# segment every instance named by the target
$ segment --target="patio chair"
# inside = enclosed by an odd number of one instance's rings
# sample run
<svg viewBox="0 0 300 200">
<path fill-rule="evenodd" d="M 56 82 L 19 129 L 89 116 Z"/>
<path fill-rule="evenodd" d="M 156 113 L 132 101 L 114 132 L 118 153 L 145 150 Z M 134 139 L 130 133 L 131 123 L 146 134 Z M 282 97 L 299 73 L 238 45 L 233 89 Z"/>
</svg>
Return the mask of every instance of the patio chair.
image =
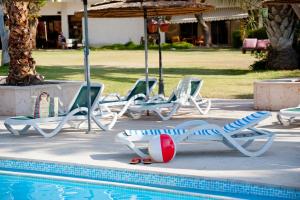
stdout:
<svg viewBox="0 0 300 200">
<path fill-rule="evenodd" d="M 127 110 L 129 106 L 137 102 L 144 101 L 146 98 L 146 82 L 144 78 L 140 79 L 138 79 L 131 90 L 129 90 L 126 96 L 122 97 L 119 94 L 115 93 L 110 94 L 99 101 L 99 105 L 103 108 L 107 110 L 109 112 L 111 112 L 111 107 L 121 107 L 121 110 L 117 113 L 118 117 L 121 117 Z M 148 78 L 149 82 L 149 93 L 151 93 L 157 83 L 157 79 L 155 78 Z"/>
<path fill-rule="evenodd" d="M 256 49 L 257 43 L 257 39 L 255 38 L 245 38 L 243 42 L 242 51 L 245 54 L 247 50 L 250 50 L 252 54 Z"/>
<path fill-rule="evenodd" d="M 277 115 L 278 120 L 282 125 L 287 126 L 296 121 L 296 120 L 300 120 L 300 104 L 298 107 L 294 107 L 283 109 L 281 109 Z"/>
<path fill-rule="evenodd" d="M 128 112 L 131 117 L 135 119 L 140 118 L 145 111 L 151 111 L 155 113 L 163 120 L 167 120 L 171 118 L 179 109 L 181 107 L 191 106 L 195 106 L 200 113 L 201 114 L 206 114 L 209 110 L 211 106 L 211 101 L 208 99 L 201 98 L 200 91 L 203 84 L 203 80 L 196 78 L 188 77 L 184 77 L 179 83 L 176 89 L 172 93 L 166 101 L 162 96 L 156 96 L 152 98 L 147 102 L 133 105 L 128 108 Z M 167 112 L 165 114 L 163 113 L 167 108 Z"/>
<path fill-rule="evenodd" d="M 266 130 L 255 128 L 256 125 L 263 120 L 271 116 L 270 112 L 261 111 L 249 115 L 243 118 L 236 120 L 221 127 L 217 125 L 208 123 L 201 120 L 196 120 L 188 121 L 178 125 L 173 129 L 160 129 L 138 130 L 126 130 L 120 133 L 116 137 L 116 141 L 125 144 L 139 156 L 145 158 L 150 156 L 142 148 L 138 148 L 135 143 L 148 142 L 155 136 L 162 134 L 166 134 L 171 135 L 175 143 L 175 144 L 182 143 L 186 143 L 206 141 L 217 141 L 223 143 L 230 148 L 237 150 L 246 156 L 252 157 L 261 155 L 269 149 L 274 139 L 275 135 L 272 133 Z M 261 147 L 256 150 L 248 150 L 247 147 L 253 143 L 257 139 L 267 139 L 265 143 Z"/>
<path fill-rule="evenodd" d="M 15 135 L 19 135 L 24 134 L 28 131 L 31 126 L 40 134 L 47 138 L 52 137 L 59 133 L 63 126 L 67 123 L 74 121 L 80 121 L 80 123 L 87 120 L 87 114 L 88 110 L 87 105 L 87 97 L 86 99 L 87 85 L 82 85 L 69 106 L 67 113 L 61 114 L 57 117 L 38 118 L 34 118 L 31 116 L 18 116 L 9 118 L 5 120 L 4 124 L 8 131 Z M 112 128 L 116 121 L 117 117 L 116 113 L 101 113 L 101 115 L 96 115 L 92 112 L 91 118 L 98 126 L 100 128 L 104 130 L 108 130 Z M 102 84 L 97 84 L 93 83 L 95 84 L 91 84 L 91 111 L 95 110 L 104 87 Z M 40 127 L 40 124 L 45 123 L 49 123 L 51 122 L 58 122 L 57 126 L 52 130 L 48 132 L 44 130 Z M 110 122 L 105 124 L 101 121 L 107 117 L 113 118 Z M 20 130 L 15 129 L 11 127 L 16 125 L 20 125 L 24 127 Z"/>
</svg>

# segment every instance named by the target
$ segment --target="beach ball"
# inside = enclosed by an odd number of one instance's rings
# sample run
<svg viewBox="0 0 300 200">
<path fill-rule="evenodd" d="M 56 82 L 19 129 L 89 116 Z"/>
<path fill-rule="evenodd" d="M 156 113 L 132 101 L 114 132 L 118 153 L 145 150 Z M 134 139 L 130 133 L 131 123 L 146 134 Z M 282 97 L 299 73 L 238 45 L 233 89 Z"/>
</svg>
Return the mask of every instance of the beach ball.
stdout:
<svg viewBox="0 0 300 200">
<path fill-rule="evenodd" d="M 163 162 L 165 163 L 170 161 L 175 157 L 176 151 L 176 147 L 172 137 L 166 134 L 162 134 L 158 136 L 156 136 L 152 139 L 149 142 L 148 150 L 151 157 L 154 161 L 159 162 Z"/>
</svg>

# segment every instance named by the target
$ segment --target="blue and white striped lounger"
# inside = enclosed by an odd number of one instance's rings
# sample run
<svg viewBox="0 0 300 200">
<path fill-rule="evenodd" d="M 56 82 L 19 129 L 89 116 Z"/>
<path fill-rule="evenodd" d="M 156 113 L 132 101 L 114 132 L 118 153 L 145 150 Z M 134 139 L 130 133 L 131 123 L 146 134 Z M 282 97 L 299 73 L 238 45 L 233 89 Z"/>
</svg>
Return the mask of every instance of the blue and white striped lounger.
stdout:
<svg viewBox="0 0 300 200">
<path fill-rule="evenodd" d="M 275 135 L 269 131 L 255 128 L 256 125 L 263 120 L 271 116 L 271 112 L 261 111 L 249 115 L 241 119 L 236 120 L 221 127 L 217 125 L 208 123 L 200 120 L 196 120 L 188 121 L 178 125 L 173 129 L 160 129 L 138 130 L 126 130 L 120 133 L 116 136 L 116 140 L 126 145 L 140 156 L 145 157 L 149 156 L 136 147 L 135 142 L 147 142 L 157 135 L 163 134 L 168 134 L 172 136 L 176 143 L 185 142 L 197 142 L 206 140 L 223 142 L 227 146 L 238 151 L 247 156 L 259 156 L 269 149 L 274 139 Z M 256 139 L 268 139 L 258 150 L 252 151 L 245 149 Z"/>
</svg>

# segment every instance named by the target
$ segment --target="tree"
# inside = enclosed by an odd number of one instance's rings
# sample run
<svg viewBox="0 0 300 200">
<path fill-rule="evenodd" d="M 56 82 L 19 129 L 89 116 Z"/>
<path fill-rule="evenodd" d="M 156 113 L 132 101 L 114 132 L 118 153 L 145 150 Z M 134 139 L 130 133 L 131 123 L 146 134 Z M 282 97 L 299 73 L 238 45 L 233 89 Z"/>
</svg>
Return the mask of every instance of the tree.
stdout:
<svg viewBox="0 0 300 200">
<path fill-rule="evenodd" d="M 9 63 L 10 60 L 8 52 L 8 39 L 9 31 L 5 23 L 4 16 L 4 2 L 1 0 L 0 1 L 0 34 L 2 46 L 2 55 L 1 64 L 2 66 Z"/>
<path fill-rule="evenodd" d="M 292 47 L 296 25 L 296 24 L 299 19 L 296 15 L 296 12 L 299 12 L 297 5 L 300 3 L 300 0 L 290 0 L 282 1 L 270 0 L 266 1 L 254 0 L 221 0 L 222 2 L 233 3 L 240 3 L 243 8 L 249 10 L 258 10 L 264 7 L 268 8 L 268 17 L 264 21 L 264 25 L 267 29 L 267 33 L 269 38 L 271 42 L 271 47 L 269 52 L 267 56 L 267 68 L 272 69 L 295 69 L 299 68 L 299 63 L 298 56 L 296 52 Z M 296 2 L 298 4 L 293 4 Z"/>
<path fill-rule="evenodd" d="M 294 35 L 296 28 L 296 24 L 298 19 L 291 5 L 286 3 L 284 4 L 267 4 L 268 10 L 268 16 L 265 20 L 265 24 L 267 31 L 268 36 L 271 42 L 271 48 L 268 54 L 267 61 L 267 67 L 271 69 L 295 69 L 299 68 L 299 63 L 298 56 L 299 56 L 293 47 L 293 43 Z"/>
<path fill-rule="evenodd" d="M 35 67 L 35 62 L 32 56 L 32 42 L 33 38 L 31 36 L 28 17 L 29 11 L 28 6 L 30 2 L 29 0 L 25 1 L 13 0 L 7 0 L 6 5 L 9 17 L 9 27 L 10 31 L 9 42 L 9 50 L 10 62 L 9 73 L 7 79 L 7 83 L 10 85 L 23 85 L 38 84 L 42 82 L 42 76 L 37 73 Z"/>
<path fill-rule="evenodd" d="M 197 21 L 202 27 L 205 35 L 204 40 L 205 40 L 204 42 L 207 47 L 210 47 L 211 45 L 211 35 L 210 30 L 208 26 L 205 22 L 203 17 L 203 13 L 199 13 L 201 14 L 195 14 L 195 18 L 196 16 Z"/>
</svg>

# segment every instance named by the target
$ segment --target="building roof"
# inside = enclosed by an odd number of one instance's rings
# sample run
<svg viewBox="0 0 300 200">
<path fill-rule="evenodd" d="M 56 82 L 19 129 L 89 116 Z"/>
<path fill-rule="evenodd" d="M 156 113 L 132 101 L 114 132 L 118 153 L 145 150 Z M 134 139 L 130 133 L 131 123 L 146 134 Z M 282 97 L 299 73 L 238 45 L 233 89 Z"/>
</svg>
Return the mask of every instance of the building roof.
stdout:
<svg viewBox="0 0 300 200">
<path fill-rule="evenodd" d="M 248 15 L 247 11 L 241 9 L 241 8 L 236 7 L 234 8 L 216 8 L 216 9 L 209 12 L 203 13 L 203 17 L 205 21 L 214 21 L 227 20 L 231 20 L 247 18 L 249 16 Z M 180 23 L 195 23 L 198 21 L 197 20 L 194 15 L 182 15 L 178 16 L 173 16 L 171 20 L 171 23 L 175 24 Z"/>
</svg>

